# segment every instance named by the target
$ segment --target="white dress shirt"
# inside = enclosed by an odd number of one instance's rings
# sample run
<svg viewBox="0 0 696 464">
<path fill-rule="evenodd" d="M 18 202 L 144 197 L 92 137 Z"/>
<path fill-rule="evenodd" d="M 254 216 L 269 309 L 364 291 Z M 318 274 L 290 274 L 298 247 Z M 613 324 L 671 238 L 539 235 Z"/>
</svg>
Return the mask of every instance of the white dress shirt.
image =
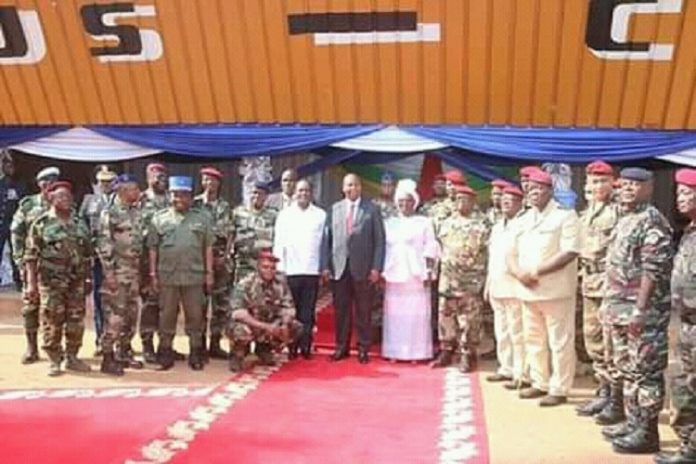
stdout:
<svg viewBox="0 0 696 464">
<path fill-rule="evenodd" d="M 289 276 L 296 275 L 318 275 L 320 271 L 320 249 L 326 217 L 326 213 L 320 208 L 312 204 L 305 209 L 300 208 L 297 203 L 293 203 L 279 213 L 275 226 L 273 253 L 279 260 L 277 269 Z"/>
</svg>

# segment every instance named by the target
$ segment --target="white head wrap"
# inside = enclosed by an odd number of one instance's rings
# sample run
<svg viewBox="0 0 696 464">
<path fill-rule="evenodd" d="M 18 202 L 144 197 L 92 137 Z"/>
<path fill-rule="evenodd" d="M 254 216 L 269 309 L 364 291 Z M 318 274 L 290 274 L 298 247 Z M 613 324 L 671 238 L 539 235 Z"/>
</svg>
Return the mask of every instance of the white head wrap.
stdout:
<svg viewBox="0 0 696 464">
<path fill-rule="evenodd" d="M 415 202 L 415 208 L 417 208 L 420 202 L 420 198 L 417 192 L 417 186 L 416 182 L 411 179 L 403 179 L 398 181 L 395 192 L 395 201 L 409 197 L 413 198 Z"/>
<path fill-rule="evenodd" d="M 36 176 L 36 180 L 39 181 L 47 177 L 52 176 L 56 177 L 60 176 L 60 170 L 58 167 L 52 166 L 51 167 L 47 167 L 38 172 Z"/>
</svg>

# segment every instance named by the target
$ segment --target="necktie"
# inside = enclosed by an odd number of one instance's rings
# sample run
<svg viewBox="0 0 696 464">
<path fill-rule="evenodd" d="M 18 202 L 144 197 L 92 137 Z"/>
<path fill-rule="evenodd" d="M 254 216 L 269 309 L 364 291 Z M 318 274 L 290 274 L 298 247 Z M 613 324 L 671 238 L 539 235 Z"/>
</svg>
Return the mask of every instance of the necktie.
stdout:
<svg viewBox="0 0 696 464">
<path fill-rule="evenodd" d="M 346 219 L 346 223 L 347 233 L 348 235 L 352 234 L 353 226 L 353 220 L 355 204 L 351 202 L 348 215 Z"/>
</svg>

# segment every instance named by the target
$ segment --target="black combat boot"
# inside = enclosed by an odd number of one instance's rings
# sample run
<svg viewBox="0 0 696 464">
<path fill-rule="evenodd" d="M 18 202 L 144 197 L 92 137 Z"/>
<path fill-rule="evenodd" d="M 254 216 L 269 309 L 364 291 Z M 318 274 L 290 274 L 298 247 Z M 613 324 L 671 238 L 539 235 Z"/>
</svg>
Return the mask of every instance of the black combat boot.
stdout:
<svg viewBox="0 0 696 464">
<path fill-rule="evenodd" d="M 100 369 L 101 372 L 109 375 L 118 376 L 124 376 L 124 367 L 121 362 L 117 361 L 114 356 L 114 352 L 104 352 L 102 361 Z"/>
<path fill-rule="evenodd" d="M 157 353 L 157 362 L 160 366 L 159 370 L 168 370 L 172 368 L 175 364 L 175 359 L 173 350 L 169 347 L 170 348 L 160 346 Z"/>
<path fill-rule="evenodd" d="M 158 358 L 155 353 L 154 344 L 153 340 L 154 336 L 153 334 L 143 334 L 141 337 L 143 350 L 142 352 L 144 361 L 149 364 L 158 364 Z"/>
<path fill-rule="evenodd" d="M 48 376 L 53 377 L 59 376 L 63 374 L 61 367 L 62 361 L 62 356 L 57 354 L 49 354 L 49 367 Z"/>
<path fill-rule="evenodd" d="M 595 398 L 577 407 L 576 412 L 578 416 L 586 417 L 593 416 L 601 412 L 608 403 L 610 394 L 610 385 L 603 382 L 597 390 Z"/>
<path fill-rule="evenodd" d="M 609 398 L 607 403 L 601 411 L 594 416 L 595 422 L 599 425 L 604 425 L 604 426 L 617 424 L 625 420 L 626 417 L 624 411 L 623 390 L 622 386 L 611 386 Z"/>
<path fill-rule="evenodd" d="M 215 359 L 228 359 L 228 353 L 220 346 L 221 340 L 221 334 L 212 334 L 210 338 L 210 344 L 208 353 L 210 358 Z"/>
<path fill-rule="evenodd" d="M 644 420 L 637 424 L 633 431 L 626 435 L 617 438 L 612 441 L 612 447 L 615 452 L 623 454 L 650 454 L 658 452 L 660 448 L 657 418 L 648 420 Z"/>
<path fill-rule="evenodd" d="M 66 369 L 78 372 L 86 373 L 91 371 L 91 367 L 83 361 L 79 359 L 76 354 L 67 354 L 66 361 Z"/>
<path fill-rule="evenodd" d="M 25 365 L 31 364 L 38 361 L 39 357 L 37 339 L 37 331 L 29 331 L 31 332 L 26 332 L 27 348 L 26 352 L 22 356 L 21 363 Z"/>
<path fill-rule="evenodd" d="M 259 363 L 264 366 L 274 366 L 277 364 L 274 355 L 272 351 L 271 346 L 265 343 L 256 343 L 255 353 L 259 360 Z"/>
<path fill-rule="evenodd" d="M 198 371 L 203 370 L 205 363 L 203 352 L 205 351 L 204 345 L 199 345 L 201 341 L 200 339 L 196 342 L 192 339 L 190 339 L 189 346 L 189 353 L 188 361 L 189 367 L 193 370 Z"/>
<path fill-rule="evenodd" d="M 463 354 L 460 361 L 458 368 L 461 373 L 468 373 L 472 372 L 476 369 L 477 365 L 477 356 L 475 351 L 468 354 Z"/>
<path fill-rule="evenodd" d="M 687 445 L 682 444 L 676 453 L 669 453 L 663 452 L 656 455 L 654 460 L 656 464 L 696 464 L 696 449 L 693 448 Z"/>
<path fill-rule="evenodd" d="M 243 358 L 234 354 L 230 354 L 229 359 L 229 370 L 236 373 L 241 372 L 243 367 L 243 362 L 242 360 Z"/>
<path fill-rule="evenodd" d="M 435 360 L 430 363 L 430 367 L 435 368 L 442 368 L 447 367 L 451 365 L 453 361 L 453 354 L 451 350 L 442 350 L 438 355 Z"/>
<path fill-rule="evenodd" d="M 134 356 L 134 353 L 130 345 L 126 345 L 119 350 L 118 362 L 119 361 L 123 368 L 127 368 L 139 370 L 144 368 L 144 364 L 140 361 L 136 360 Z"/>
<path fill-rule="evenodd" d="M 635 426 L 629 419 L 618 424 L 603 427 L 601 431 L 604 438 L 608 441 L 612 441 L 617 438 L 627 435 L 633 431 Z"/>
</svg>

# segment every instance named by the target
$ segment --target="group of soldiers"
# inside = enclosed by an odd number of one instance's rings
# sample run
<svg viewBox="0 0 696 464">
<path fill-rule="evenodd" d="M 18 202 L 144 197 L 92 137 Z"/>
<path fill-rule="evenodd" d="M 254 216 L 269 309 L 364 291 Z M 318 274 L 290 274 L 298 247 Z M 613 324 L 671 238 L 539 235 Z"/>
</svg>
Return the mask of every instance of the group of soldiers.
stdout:
<svg viewBox="0 0 696 464">
<path fill-rule="evenodd" d="M 49 359 L 49 376 L 61 375 L 64 361 L 66 370 L 89 372 L 90 366 L 77 357 L 83 340 L 86 295 L 95 289 L 95 327 L 102 360 L 101 371 L 111 375 L 123 375 L 125 368 L 143 369 L 144 363 L 136 359 L 130 342 L 139 326 L 145 363 L 158 364 L 162 370 L 171 368 L 177 360 L 186 359 L 172 348 L 180 306 L 183 310 L 190 348 L 188 362 L 192 369 L 201 370 L 210 358 L 229 359 L 220 342 L 227 335 L 234 352 L 244 354 L 229 363 L 232 370 L 239 370 L 252 342 L 256 340 L 256 355 L 264 364 L 273 364 L 273 354 L 262 341 L 273 337 L 275 349 L 293 343 L 299 330 L 287 286 L 275 272 L 275 259 L 270 253 L 277 210 L 267 204 L 269 190 L 267 184 L 256 184 L 249 203 L 233 209 L 221 195 L 222 171 L 209 167 L 200 169 L 202 192 L 194 197 L 192 177 L 168 176 L 165 165 L 153 162 L 146 167 L 147 190 L 141 191 L 134 175 L 117 174 L 104 165 L 96 172 L 95 194 L 87 195 L 78 211 L 73 202 L 71 183 L 61 180 L 59 168 L 47 167 L 35 176 L 40 192 L 21 200 L 12 222 L 13 259 L 23 274 L 23 312 L 27 346 L 21 362 L 28 365 L 39 360 L 38 333 L 41 326 L 42 347 Z M 258 291 L 266 298 L 265 305 L 259 306 Z M 159 340 L 155 349 L 155 333 Z"/>
</svg>

